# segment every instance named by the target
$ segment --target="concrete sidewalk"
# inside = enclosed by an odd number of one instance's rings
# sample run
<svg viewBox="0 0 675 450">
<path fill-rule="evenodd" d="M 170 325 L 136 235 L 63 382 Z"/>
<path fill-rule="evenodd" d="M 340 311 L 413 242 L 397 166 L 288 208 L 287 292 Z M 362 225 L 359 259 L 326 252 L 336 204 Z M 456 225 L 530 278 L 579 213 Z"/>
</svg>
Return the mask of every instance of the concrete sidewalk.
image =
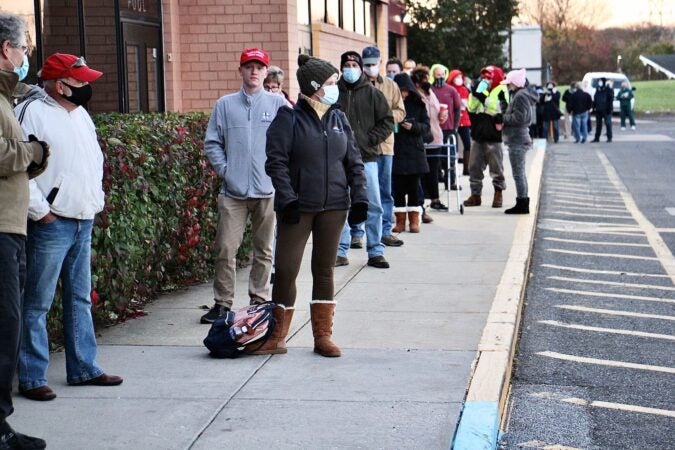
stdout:
<svg viewBox="0 0 675 450">
<path fill-rule="evenodd" d="M 15 413 L 9 420 L 17 430 L 45 438 L 50 449 L 104 449 L 325 448 L 449 448 L 469 384 L 484 328 L 512 249 L 514 234 L 528 216 L 505 216 L 502 209 L 491 209 L 492 188 L 488 178 L 483 194 L 484 206 L 466 209 L 466 213 L 433 213 L 434 223 L 422 226 L 421 234 L 401 233 L 405 246 L 385 250 L 392 267 L 387 270 L 366 267 L 366 250 L 350 250 L 350 266 L 335 268 L 337 310 L 333 338 L 343 351 L 341 358 L 324 358 L 314 354 L 308 303 L 311 299 L 310 240 L 298 281 L 297 304 L 286 355 L 244 357 L 233 360 L 213 360 L 201 343 L 209 328 L 199 324 L 200 306 L 212 304 L 212 289 L 209 283 L 165 295 L 147 307 L 148 316 L 100 331 L 99 361 L 107 372 L 121 375 L 126 379 L 120 387 L 68 387 L 65 381 L 65 355 L 53 353 L 48 382 L 58 395 L 55 401 L 40 403 L 15 396 Z M 538 185 L 543 157 L 541 152 L 529 152 L 528 161 L 530 185 Z M 238 273 L 238 295 L 234 307 L 246 305 L 247 270 Z M 504 207 L 511 207 L 516 202 L 512 179 L 508 173 Z M 468 178 L 461 179 L 464 199 L 468 196 Z M 495 373 L 493 382 L 502 383 L 504 375 Z"/>
</svg>

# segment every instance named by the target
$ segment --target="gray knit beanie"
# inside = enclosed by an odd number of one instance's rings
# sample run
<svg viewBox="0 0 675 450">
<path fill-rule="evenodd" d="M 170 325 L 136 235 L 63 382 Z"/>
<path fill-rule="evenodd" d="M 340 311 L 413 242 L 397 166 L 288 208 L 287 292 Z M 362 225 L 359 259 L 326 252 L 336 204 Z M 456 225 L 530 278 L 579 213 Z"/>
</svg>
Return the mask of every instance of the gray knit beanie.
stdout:
<svg viewBox="0 0 675 450">
<path fill-rule="evenodd" d="M 332 64 L 324 60 L 306 55 L 302 54 L 298 56 L 298 69 L 296 73 L 301 92 L 308 97 L 310 97 L 319 90 L 326 80 L 334 74 L 340 73 Z"/>
</svg>

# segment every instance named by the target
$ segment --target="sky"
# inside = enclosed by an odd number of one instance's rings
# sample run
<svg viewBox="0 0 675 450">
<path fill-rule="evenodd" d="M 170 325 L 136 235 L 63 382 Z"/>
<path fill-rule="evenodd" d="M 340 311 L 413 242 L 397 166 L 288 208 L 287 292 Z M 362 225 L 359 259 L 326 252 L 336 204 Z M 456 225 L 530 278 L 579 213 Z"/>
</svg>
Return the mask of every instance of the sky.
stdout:
<svg viewBox="0 0 675 450">
<path fill-rule="evenodd" d="M 675 0 L 607 0 L 606 2 L 609 7 L 608 19 L 596 25 L 600 28 L 617 27 L 623 27 L 648 22 L 655 25 L 671 26 L 675 26 Z M 590 2 L 597 0 L 587 0 Z"/>
</svg>

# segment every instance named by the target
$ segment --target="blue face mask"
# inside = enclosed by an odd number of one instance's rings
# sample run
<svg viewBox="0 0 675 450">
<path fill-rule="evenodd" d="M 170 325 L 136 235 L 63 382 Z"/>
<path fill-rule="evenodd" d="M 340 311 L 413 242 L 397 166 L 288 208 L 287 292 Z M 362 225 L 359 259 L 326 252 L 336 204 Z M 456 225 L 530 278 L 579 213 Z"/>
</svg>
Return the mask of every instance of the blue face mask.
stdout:
<svg viewBox="0 0 675 450">
<path fill-rule="evenodd" d="M 342 75 L 346 82 L 352 84 L 358 81 L 361 75 L 361 70 L 358 68 L 344 68 L 343 71 Z"/>
<path fill-rule="evenodd" d="M 332 105 L 336 103 L 338 99 L 339 95 L 339 89 L 337 85 L 331 85 L 327 86 L 323 86 L 324 96 L 320 98 L 320 102 L 328 105 Z"/>
<path fill-rule="evenodd" d="M 387 73 L 389 74 L 386 74 L 387 78 L 394 80 L 392 79 L 394 79 L 396 74 L 391 73 Z"/>
<path fill-rule="evenodd" d="M 16 73 L 19 77 L 19 81 L 22 81 L 27 77 L 29 69 L 29 62 L 28 58 L 26 54 L 24 54 L 23 57 L 22 64 L 19 66 L 14 68 L 14 73 Z M 13 61 L 12 64 L 14 64 Z"/>
</svg>

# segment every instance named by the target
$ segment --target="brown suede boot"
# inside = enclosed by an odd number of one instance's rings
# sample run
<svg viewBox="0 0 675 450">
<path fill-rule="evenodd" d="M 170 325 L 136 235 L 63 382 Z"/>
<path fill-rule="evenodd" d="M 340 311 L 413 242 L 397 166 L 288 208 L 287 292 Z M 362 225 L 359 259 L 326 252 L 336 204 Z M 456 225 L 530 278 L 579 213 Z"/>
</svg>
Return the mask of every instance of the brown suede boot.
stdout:
<svg viewBox="0 0 675 450">
<path fill-rule="evenodd" d="M 399 233 L 405 231 L 406 215 L 406 208 L 400 208 L 396 207 L 398 208 L 394 208 L 394 212 L 396 224 L 392 229 L 392 232 Z"/>
<path fill-rule="evenodd" d="M 492 206 L 494 208 L 501 208 L 503 203 L 502 198 L 502 191 L 497 189 L 495 189 Z"/>
<path fill-rule="evenodd" d="M 480 206 L 481 204 L 481 196 L 472 194 L 468 199 L 464 201 L 463 205 L 467 207 Z"/>
<path fill-rule="evenodd" d="M 311 321 L 314 339 L 314 352 L 325 357 L 337 357 L 341 356 L 340 348 L 331 341 L 333 324 L 333 318 L 336 304 L 334 301 L 322 300 L 313 300 L 310 304 Z"/>
<path fill-rule="evenodd" d="M 412 207 L 408 209 L 409 231 L 412 233 L 420 233 L 420 214 L 419 207 Z"/>
<path fill-rule="evenodd" d="M 250 353 L 256 355 L 275 354 L 283 354 L 287 353 L 286 342 L 286 338 L 288 334 L 294 311 L 294 307 L 287 307 L 283 305 L 278 305 L 274 308 L 273 313 L 275 320 L 275 327 L 271 335 L 262 347 Z M 249 345 L 253 348 L 257 348 L 255 347 L 260 344 L 254 342 Z"/>
</svg>

